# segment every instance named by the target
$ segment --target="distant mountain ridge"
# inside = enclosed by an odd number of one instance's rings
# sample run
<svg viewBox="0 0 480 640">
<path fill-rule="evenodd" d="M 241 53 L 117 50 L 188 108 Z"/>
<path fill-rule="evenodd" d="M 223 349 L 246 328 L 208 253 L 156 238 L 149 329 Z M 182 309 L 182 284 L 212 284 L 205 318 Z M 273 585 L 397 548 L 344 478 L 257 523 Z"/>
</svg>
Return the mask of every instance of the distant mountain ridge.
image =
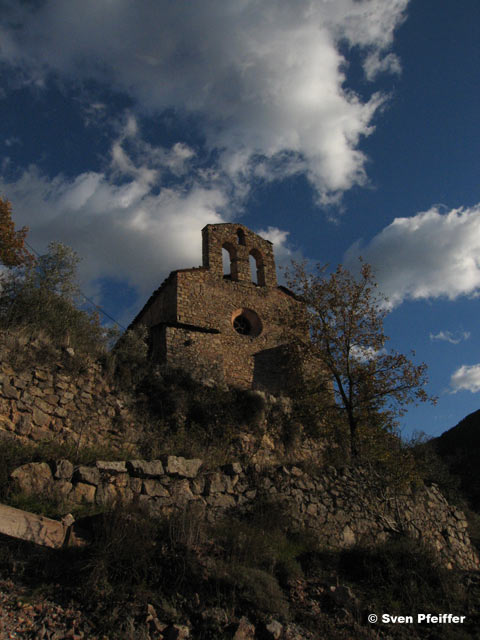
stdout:
<svg viewBox="0 0 480 640">
<path fill-rule="evenodd" d="M 438 454 L 448 464 L 450 471 L 460 477 L 462 490 L 470 501 L 473 509 L 480 511 L 480 409 L 464 417 L 456 426 L 447 430 L 440 436 L 432 440 Z"/>
</svg>

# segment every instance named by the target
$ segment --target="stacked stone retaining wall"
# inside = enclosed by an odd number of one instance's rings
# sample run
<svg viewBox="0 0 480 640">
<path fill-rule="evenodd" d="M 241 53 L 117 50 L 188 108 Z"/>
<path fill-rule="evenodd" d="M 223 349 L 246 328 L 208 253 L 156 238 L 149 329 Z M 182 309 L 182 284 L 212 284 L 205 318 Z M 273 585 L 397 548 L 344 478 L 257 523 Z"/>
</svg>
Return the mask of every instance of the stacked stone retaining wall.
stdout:
<svg viewBox="0 0 480 640">
<path fill-rule="evenodd" d="M 470 542 L 465 515 L 447 502 L 436 485 L 409 490 L 401 495 L 385 490 L 378 478 L 366 470 L 349 468 L 339 471 L 329 466 L 312 475 L 295 466 L 280 466 L 261 469 L 259 465 L 242 466 L 238 461 L 212 471 L 203 469 L 201 460 L 167 456 L 159 460 L 150 461 L 136 460 L 113 462 L 98 461 L 94 466 L 75 466 L 67 460 L 60 460 L 51 466 L 45 463 L 30 463 L 16 469 L 11 476 L 17 491 L 44 494 L 49 492 L 65 501 L 65 509 L 84 503 L 104 507 L 117 501 L 128 502 L 135 501 L 145 506 L 152 515 L 161 515 L 189 505 L 197 505 L 208 521 L 213 522 L 228 511 L 244 512 L 262 500 L 277 503 L 287 516 L 293 529 L 304 528 L 312 532 L 326 549 L 341 549 L 355 544 L 376 545 L 393 536 L 405 535 L 414 538 L 431 549 L 445 566 L 471 570 L 479 568 L 479 559 Z"/>
<path fill-rule="evenodd" d="M 0 432 L 7 432 L 25 441 L 34 441 L 54 440 L 59 443 L 73 442 L 79 445 L 102 445 L 117 448 L 136 441 L 139 435 L 131 414 L 121 394 L 108 383 L 99 364 L 90 364 L 82 374 L 70 372 L 59 364 L 45 367 L 35 365 L 15 369 L 4 358 L 0 365 Z"/>
</svg>

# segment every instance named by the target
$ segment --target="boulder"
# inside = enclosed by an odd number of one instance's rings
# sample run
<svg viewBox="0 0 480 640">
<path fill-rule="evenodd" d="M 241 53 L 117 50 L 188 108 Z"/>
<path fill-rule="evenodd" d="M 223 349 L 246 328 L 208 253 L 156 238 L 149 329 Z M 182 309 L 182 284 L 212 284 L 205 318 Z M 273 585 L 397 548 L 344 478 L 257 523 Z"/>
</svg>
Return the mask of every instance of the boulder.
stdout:
<svg viewBox="0 0 480 640">
<path fill-rule="evenodd" d="M 205 491 L 207 495 L 211 495 L 219 493 L 231 493 L 233 486 L 232 477 L 228 475 L 216 472 L 209 475 L 206 482 L 206 486 Z"/>
<path fill-rule="evenodd" d="M 3 382 L 2 393 L 3 396 L 9 399 L 18 399 L 20 394 L 18 390 L 7 382 Z"/>
<path fill-rule="evenodd" d="M 98 469 L 94 467 L 80 466 L 75 469 L 74 476 L 73 475 L 74 480 L 93 485 L 97 485 L 100 481 L 100 474 Z"/>
<path fill-rule="evenodd" d="M 171 493 L 174 503 L 179 504 L 183 504 L 192 500 L 198 499 L 198 496 L 194 496 L 190 488 L 188 480 L 185 479 L 174 482 L 171 486 Z"/>
<path fill-rule="evenodd" d="M 246 617 L 242 617 L 240 621 L 234 636 L 233 635 L 233 640 L 254 640 L 255 636 L 255 627 Z"/>
<path fill-rule="evenodd" d="M 76 504 L 85 504 L 83 503 L 91 504 L 94 502 L 95 498 L 96 489 L 95 485 L 78 482 L 73 488 L 68 496 L 70 501 Z"/>
<path fill-rule="evenodd" d="M 343 534 L 343 542 L 345 547 L 350 547 L 354 545 L 356 541 L 355 535 L 351 528 L 348 525 L 344 527 Z"/>
<path fill-rule="evenodd" d="M 186 459 L 182 457 L 172 456 L 166 456 L 164 460 L 167 473 L 176 475 L 187 478 L 195 478 L 199 469 L 203 463 L 203 461 L 199 459 Z"/>
<path fill-rule="evenodd" d="M 165 474 L 162 462 L 159 460 L 148 461 L 142 460 L 131 460 L 126 463 L 127 468 L 132 476 L 147 478 L 156 478 Z"/>
<path fill-rule="evenodd" d="M 149 496 L 154 497 L 169 497 L 170 495 L 166 488 L 159 482 L 153 479 L 144 479 L 143 482 L 143 493 Z"/>
<path fill-rule="evenodd" d="M 127 471 L 126 465 L 125 461 L 96 461 L 96 466 L 99 471 L 112 474 L 126 473 Z"/>
<path fill-rule="evenodd" d="M 102 483 L 97 487 L 96 498 L 95 500 L 97 505 L 104 506 L 110 506 L 117 503 L 126 503 L 131 502 L 134 494 L 130 488 L 126 487 L 124 488 L 118 487 L 110 483 Z"/>
<path fill-rule="evenodd" d="M 33 422 L 37 425 L 41 427 L 46 427 L 50 423 L 51 417 L 40 409 L 34 405 L 32 412 L 32 416 Z"/>
<path fill-rule="evenodd" d="M 18 434 L 26 436 L 30 433 L 32 428 L 31 421 L 31 416 L 26 413 L 21 415 L 18 424 L 17 422 L 16 430 Z"/>
<path fill-rule="evenodd" d="M 27 494 L 43 494 L 47 492 L 51 489 L 53 480 L 50 468 L 47 463 L 28 463 L 21 466 L 14 470 L 10 476 L 13 481 L 16 488 L 20 491 Z"/>
<path fill-rule="evenodd" d="M 67 480 L 61 479 L 55 481 L 53 485 L 53 495 L 57 497 L 58 499 L 63 500 L 67 499 L 73 487 L 72 483 Z"/>
<path fill-rule="evenodd" d="M 265 630 L 266 628 L 266 633 L 268 640 L 279 640 L 282 634 L 283 629 L 283 625 L 276 620 L 272 620 L 269 624 L 266 625 Z"/>
<path fill-rule="evenodd" d="M 55 478 L 58 479 L 70 480 L 72 477 L 74 469 L 73 465 L 68 459 L 62 459 L 55 462 Z"/>
<path fill-rule="evenodd" d="M 6 416 L 2 415 L 0 415 L 0 430 L 11 431 L 15 431 L 15 426 L 13 422 Z"/>
</svg>

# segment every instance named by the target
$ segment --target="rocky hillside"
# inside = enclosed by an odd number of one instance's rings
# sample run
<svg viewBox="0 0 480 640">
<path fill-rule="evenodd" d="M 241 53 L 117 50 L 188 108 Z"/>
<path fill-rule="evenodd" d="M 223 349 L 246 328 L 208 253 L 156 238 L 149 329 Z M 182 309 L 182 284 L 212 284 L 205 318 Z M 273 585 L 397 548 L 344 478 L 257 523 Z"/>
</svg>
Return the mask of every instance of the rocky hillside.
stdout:
<svg viewBox="0 0 480 640">
<path fill-rule="evenodd" d="M 80 548 L 48 549 L 0 536 L 0 627 L 5 637 L 58 638 L 306 640 L 362 638 L 474 638 L 478 625 L 478 555 L 470 540 L 468 519 L 456 505 L 448 503 L 435 483 L 425 484 L 410 465 L 411 458 L 398 447 L 398 460 L 383 449 L 380 458 L 351 466 L 335 439 L 332 426 L 316 422 L 298 402 L 202 386 L 177 372 L 149 371 L 145 377 L 132 370 L 123 379 L 109 363 L 79 361 L 69 349 L 47 351 L 40 342 L 18 352 L 18 345 L 3 341 L 0 368 L 0 500 L 16 507 L 60 519 L 71 513 L 87 545 Z M 463 626 L 369 624 L 369 613 L 405 615 L 439 610 L 467 616 Z"/>
</svg>

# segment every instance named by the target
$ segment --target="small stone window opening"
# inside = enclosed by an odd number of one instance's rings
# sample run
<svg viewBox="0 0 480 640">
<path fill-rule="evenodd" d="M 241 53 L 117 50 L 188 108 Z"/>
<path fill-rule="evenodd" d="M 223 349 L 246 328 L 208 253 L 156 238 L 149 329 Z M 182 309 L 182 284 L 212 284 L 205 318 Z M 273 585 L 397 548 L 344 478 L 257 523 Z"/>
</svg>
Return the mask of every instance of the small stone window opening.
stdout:
<svg viewBox="0 0 480 640">
<path fill-rule="evenodd" d="M 243 230 L 242 229 L 238 229 L 237 232 L 237 241 L 239 245 L 241 245 L 245 246 L 246 242 L 245 241 L 245 234 Z"/>
</svg>

